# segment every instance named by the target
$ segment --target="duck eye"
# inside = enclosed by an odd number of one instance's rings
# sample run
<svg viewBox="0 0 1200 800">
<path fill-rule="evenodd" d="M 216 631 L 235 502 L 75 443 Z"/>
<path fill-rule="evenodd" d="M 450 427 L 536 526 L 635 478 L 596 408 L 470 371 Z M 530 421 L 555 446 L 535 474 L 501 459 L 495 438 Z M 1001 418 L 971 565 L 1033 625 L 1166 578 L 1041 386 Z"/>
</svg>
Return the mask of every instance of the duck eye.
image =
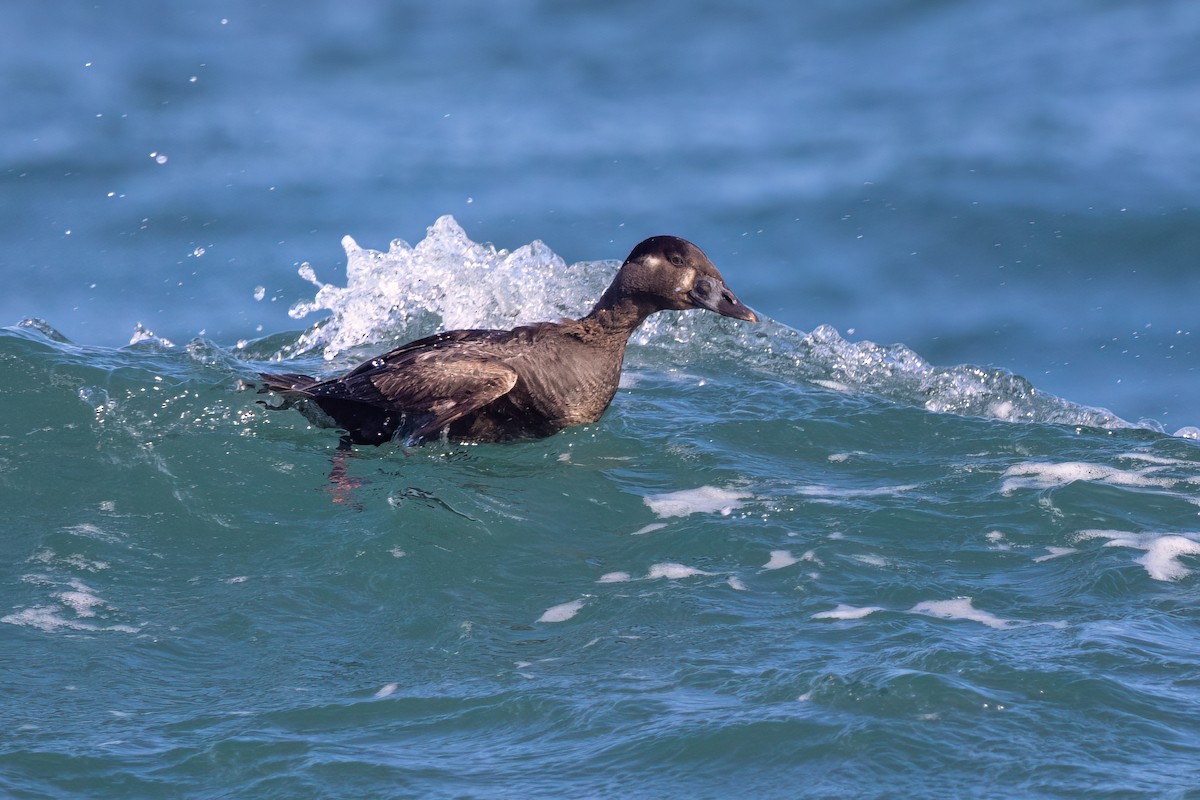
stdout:
<svg viewBox="0 0 1200 800">
<path fill-rule="evenodd" d="M 684 261 L 681 255 L 675 254 L 670 255 L 669 259 L 671 263 L 675 266 L 679 267 L 683 266 Z"/>
</svg>

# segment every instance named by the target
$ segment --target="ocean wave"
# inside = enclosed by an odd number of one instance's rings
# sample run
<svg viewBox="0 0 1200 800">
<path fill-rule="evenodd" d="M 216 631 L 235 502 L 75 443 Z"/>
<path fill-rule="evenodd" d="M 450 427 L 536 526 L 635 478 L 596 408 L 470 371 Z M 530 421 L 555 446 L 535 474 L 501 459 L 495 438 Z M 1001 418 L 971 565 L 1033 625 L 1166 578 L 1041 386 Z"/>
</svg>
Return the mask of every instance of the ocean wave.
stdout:
<svg viewBox="0 0 1200 800">
<path fill-rule="evenodd" d="M 427 229 L 427 236 L 414 246 L 396 239 L 386 252 L 362 248 L 350 236 L 342 240 L 347 256 L 347 284 L 343 287 L 320 281 L 309 263 L 301 265 L 299 274 L 318 288 L 312 299 L 295 304 L 289 314 L 298 320 L 320 312 L 327 315 L 291 341 L 272 340 L 251 346 L 246 355 L 282 360 L 317 353 L 328 361 L 455 328 L 500 328 L 583 314 L 606 287 L 619 263 L 611 260 L 568 264 L 539 240 L 510 252 L 472 241 L 452 216 L 443 216 Z M 1025 378 L 1003 369 L 970 365 L 936 367 L 905 345 L 846 340 L 833 326 L 819 325 L 806 334 L 768 318 L 753 327 L 708 314 L 664 311 L 648 320 L 631 340 L 630 364 L 698 368 L 715 362 L 747 376 L 759 375 L 838 392 L 875 395 L 926 410 L 1018 422 L 1035 422 L 1104 428 L 1138 427 L 1163 432 L 1160 425 L 1147 419 L 1133 424 L 1105 409 L 1079 404 L 1042 391 Z M 1200 431 L 1186 427 L 1176 434 L 1195 437 Z"/>
<path fill-rule="evenodd" d="M 134 401 L 137 395 L 178 386 L 176 401 L 189 395 L 183 384 L 196 380 L 229 388 L 246 388 L 261 363 L 288 360 L 309 371 L 335 372 L 382 349 L 443 330 L 465 328 L 501 328 L 584 314 L 610 281 L 618 261 L 588 261 L 569 264 L 538 240 L 511 252 L 472 241 L 451 216 L 438 219 L 415 246 L 396 239 L 386 252 L 363 248 L 346 236 L 347 278 L 345 287 L 321 281 L 307 262 L 298 271 L 317 288 L 313 298 L 295 304 L 288 313 L 296 319 L 325 314 L 303 331 L 279 332 L 228 347 L 199 337 L 180 347 L 139 324 L 126 347 L 114 349 L 76 345 L 43 320 L 27 320 L 5 331 L 31 348 L 36 341 L 55 361 L 78 362 L 83 373 L 99 368 L 131 381 L 79 378 L 78 395 L 100 419 L 110 415 L 115 403 Z M 768 379 L 818 392 L 874 397 L 935 412 L 1008 421 L 1109 429 L 1138 428 L 1165 433 L 1153 420 L 1127 421 L 1107 410 L 1076 403 L 1042 391 L 1025 378 L 1003 369 L 970 365 L 936 366 L 905 345 L 848 340 L 828 324 L 804 333 L 769 318 L 750 326 L 707 313 L 663 312 L 650 318 L 632 337 L 626 364 L 635 370 L 700 373 L 716 371 L 748 381 Z M 213 401 L 198 411 L 197 425 L 217 417 L 244 424 L 259 416 L 248 402 Z M 1199 438 L 1200 429 L 1188 426 L 1175 431 L 1176 437 Z M 166 415 L 151 414 L 160 426 Z"/>
</svg>

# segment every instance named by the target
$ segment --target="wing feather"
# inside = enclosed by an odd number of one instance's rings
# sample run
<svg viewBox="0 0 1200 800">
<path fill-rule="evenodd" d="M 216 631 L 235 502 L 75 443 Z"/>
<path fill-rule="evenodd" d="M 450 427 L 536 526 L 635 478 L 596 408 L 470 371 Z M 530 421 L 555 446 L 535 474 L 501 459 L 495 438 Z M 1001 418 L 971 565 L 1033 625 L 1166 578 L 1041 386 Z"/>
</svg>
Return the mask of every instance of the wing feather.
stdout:
<svg viewBox="0 0 1200 800">
<path fill-rule="evenodd" d="M 306 388 L 303 393 L 325 408 L 335 403 L 359 404 L 402 414 L 410 421 L 412 439 L 428 438 L 436 435 L 449 424 L 490 404 L 511 391 L 518 382 L 518 371 L 507 362 L 520 363 L 525 357 L 523 350 L 546 324 L 539 324 L 507 331 L 479 330 L 460 330 L 438 334 L 403 345 L 362 363 L 343 375 Z M 328 411 L 336 420 L 338 414 Z"/>
<path fill-rule="evenodd" d="M 452 422 L 493 402 L 509 392 L 517 382 L 517 371 L 501 363 L 467 357 L 415 360 L 400 370 L 381 371 L 368 377 L 375 390 L 389 401 L 389 405 L 413 415 L 430 415 L 410 434 L 415 440 L 435 435 Z"/>
</svg>

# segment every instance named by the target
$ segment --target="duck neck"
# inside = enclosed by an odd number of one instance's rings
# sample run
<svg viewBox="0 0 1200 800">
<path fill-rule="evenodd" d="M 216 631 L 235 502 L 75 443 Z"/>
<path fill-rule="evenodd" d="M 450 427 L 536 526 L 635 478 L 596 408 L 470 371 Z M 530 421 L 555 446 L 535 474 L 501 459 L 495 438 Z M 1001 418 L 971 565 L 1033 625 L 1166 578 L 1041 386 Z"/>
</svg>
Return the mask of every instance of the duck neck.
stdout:
<svg viewBox="0 0 1200 800">
<path fill-rule="evenodd" d="M 659 309 L 655 304 L 625 295 L 618 295 L 611 291 L 611 286 L 582 321 L 591 324 L 610 337 L 618 339 L 623 343 L 646 318 Z"/>
</svg>

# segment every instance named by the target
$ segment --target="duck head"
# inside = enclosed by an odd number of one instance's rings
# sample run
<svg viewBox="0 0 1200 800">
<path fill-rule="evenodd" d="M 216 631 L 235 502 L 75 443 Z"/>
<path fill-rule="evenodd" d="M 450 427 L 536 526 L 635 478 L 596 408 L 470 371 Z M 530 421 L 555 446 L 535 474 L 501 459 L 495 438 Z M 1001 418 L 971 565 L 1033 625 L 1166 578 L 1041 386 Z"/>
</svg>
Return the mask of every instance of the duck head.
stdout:
<svg viewBox="0 0 1200 800">
<path fill-rule="evenodd" d="M 639 243 L 630 253 L 598 306 L 611 307 L 622 298 L 629 298 L 641 305 L 660 310 L 706 309 L 731 318 L 752 322 L 758 322 L 757 314 L 740 302 L 727 286 L 721 274 L 702 251 L 692 243 L 674 236 L 654 236 Z"/>
</svg>

